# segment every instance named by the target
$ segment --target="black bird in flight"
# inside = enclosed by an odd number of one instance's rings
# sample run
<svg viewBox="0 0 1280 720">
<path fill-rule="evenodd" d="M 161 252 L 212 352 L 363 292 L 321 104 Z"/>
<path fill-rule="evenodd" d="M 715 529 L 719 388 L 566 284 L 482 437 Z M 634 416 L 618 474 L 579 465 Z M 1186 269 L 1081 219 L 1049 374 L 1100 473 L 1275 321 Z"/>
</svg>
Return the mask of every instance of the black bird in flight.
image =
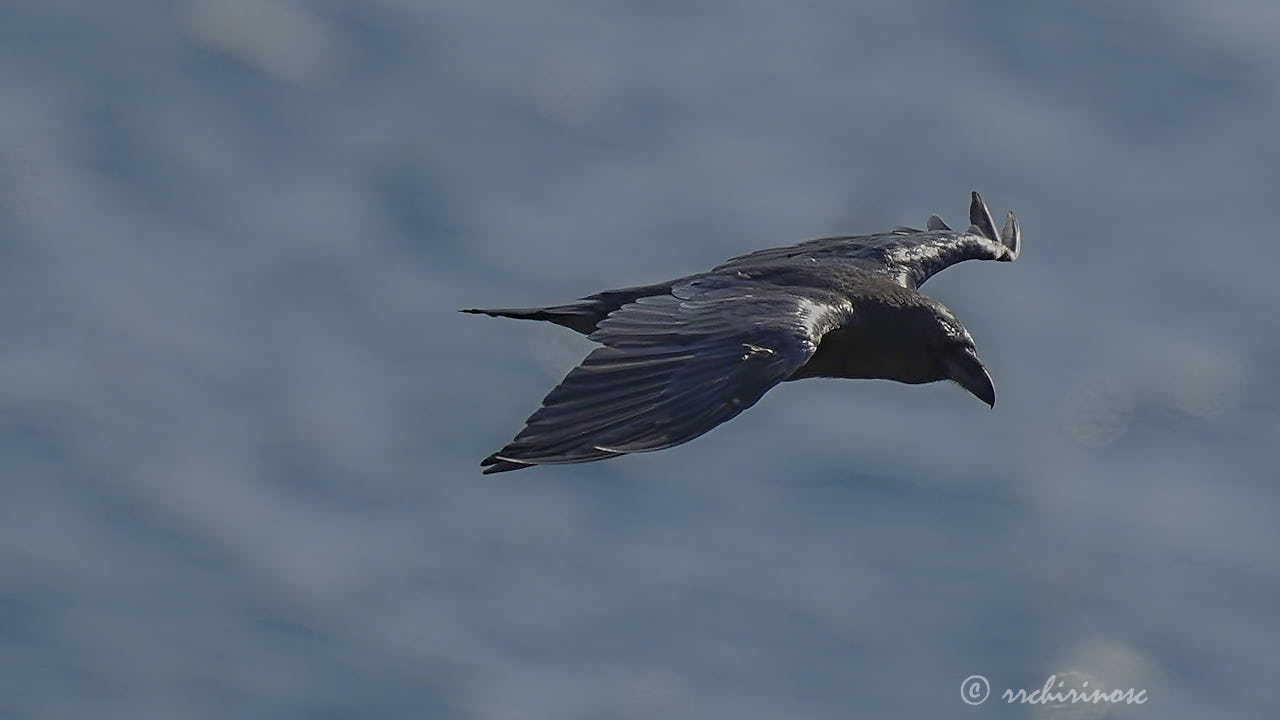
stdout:
<svg viewBox="0 0 1280 720">
<path fill-rule="evenodd" d="M 545 321 L 568 327 L 601 344 L 550 393 L 511 443 L 482 461 L 486 474 L 536 465 L 584 462 L 670 447 L 692 440 L 750 407 L 778 382 L 814 377 L 876 378 L 914 384 L 950 379 L 992 407 L 995 401 L 994 387 L 969 334 L 948 308 L 917 291 L 930 276 L 953 264 L 970 259 L 1012 261 L 1019 256 L 1020 230 L 1011 211 L 998 235 L 983 199 L 973 192 L 968 230 L 953 231 L 937 215 L 929 217 L 925 231 L 901 226 L 880 234 L 818 239 L 738 256 L 708 271 L 657 284 L 605 291 L 562 306 L 520 309 L 469 309 L 462 312 Z"/>
</svg>

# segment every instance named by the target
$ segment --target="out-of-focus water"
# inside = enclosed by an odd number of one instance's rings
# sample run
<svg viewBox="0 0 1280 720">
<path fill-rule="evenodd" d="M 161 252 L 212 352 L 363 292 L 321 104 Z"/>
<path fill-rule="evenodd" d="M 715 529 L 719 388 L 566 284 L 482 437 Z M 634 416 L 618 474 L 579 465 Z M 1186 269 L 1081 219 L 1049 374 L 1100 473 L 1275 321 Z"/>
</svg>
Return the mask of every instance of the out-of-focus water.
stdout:
<svg viewBox="0 0 1280 720">
<path fill-rule="evenodd" d="M 1112 717 L 1270 718 L 1280 625 L 1280 411 L 1276 206 L 1280 191 L 1280 6 L 1273 2 L 744 2 L 728 4 L 217 0 L 0 2 L 0 716 L 18 718 L 608 718 L 1083 717 L 1096 708 L 1005 705 L 1000 690 L 1041 687 L 1051 673 L 1095 686 L 1146 689 L 1146 705 L 1113 708 Z M 735 421 L 681 448 L 606 462 L 480 477 L 477 461 L 503 444 L 589 344 L 562 328 L 458 315 L 457 307 L 551 303 L 704 269 L 733 254 L 817 236 L 921 223 L 932 211 L 963 225 L 970 188 L 1021 218 L 1026 249 L 1017 264 L 965 263 L 926 286 L 968 325 L 998 384 L 994 412 L 953 386 L 816 380 L 784 385 Z M 994 696 L 977 710 L 961 702 L 961 680 L 986 675 Z"/>
</svg>

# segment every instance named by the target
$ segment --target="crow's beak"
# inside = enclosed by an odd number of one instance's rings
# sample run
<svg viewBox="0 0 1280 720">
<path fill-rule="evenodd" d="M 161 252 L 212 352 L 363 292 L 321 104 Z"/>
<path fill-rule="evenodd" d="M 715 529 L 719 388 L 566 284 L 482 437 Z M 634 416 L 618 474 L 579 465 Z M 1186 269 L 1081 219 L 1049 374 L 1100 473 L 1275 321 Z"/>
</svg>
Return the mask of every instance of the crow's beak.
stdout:
<svg viewBox="0 0 1280 720">
<path fill-rule="evenodd" d="M 993 407 L 995 403 L 995 390 L 991 377 L 981 361 L 973 350 L 967 349 L 952 355 L 948 362 L 948 377 L 979 399 Z"/>
</svg>

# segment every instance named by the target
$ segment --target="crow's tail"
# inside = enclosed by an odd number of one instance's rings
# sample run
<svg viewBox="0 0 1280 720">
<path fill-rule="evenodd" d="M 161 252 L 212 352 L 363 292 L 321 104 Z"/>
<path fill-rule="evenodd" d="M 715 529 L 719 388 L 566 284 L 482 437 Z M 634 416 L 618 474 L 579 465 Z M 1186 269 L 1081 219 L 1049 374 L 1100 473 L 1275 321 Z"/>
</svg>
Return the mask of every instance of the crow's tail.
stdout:
<svg viewBox="0 0 1280 720">
<path fill-rule="evenodd" d="M 465 309 L 460 312 L 518 319 L 548 321 L 571 329 L 583 334 L 589 334 L 595 330 L 595 326 L 603 316 L 597 302 L 584 301 L 580 303 L 540 308 Z"/>
<path fill-rule="evenodd" d="M 534 308 L 465 309 L 460 312 L 510 318 L 548 321 L 587 335 L 595 331 L 597 324 L 624 304 L 634 302 L 637 298 L 669 293 L 673 284 L 681 281 L 673 281 L 654 285 L 633 287 L 602 292 L 565 305 Z"/>
</svg>

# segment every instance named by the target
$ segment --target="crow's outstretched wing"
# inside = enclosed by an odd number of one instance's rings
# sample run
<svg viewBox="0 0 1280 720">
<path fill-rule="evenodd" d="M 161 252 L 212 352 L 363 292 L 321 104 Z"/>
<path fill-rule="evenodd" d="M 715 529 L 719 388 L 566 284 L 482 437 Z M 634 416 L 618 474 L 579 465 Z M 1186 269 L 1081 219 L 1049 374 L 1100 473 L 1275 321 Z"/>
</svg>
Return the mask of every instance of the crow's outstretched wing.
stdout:
<svg viewBox="0 0 1280 720">
<path fill-rule="evenodd" d="M 870 235 L 817 239 L 785 247 L 766 249 L 732 259 L 715 268 L 714 272 L 746 271 L 763 266 L 798 263 L 809 264 L 835 263 L 854 266 L 868 272 L 888 275 L 901 285 L 915 289 L 936 273 L 955 263 L 971 259 L 1010 261 L 1017 258 L 1020 248 L 1020 233 L 1016 218 L 1009 212 L 1002 230 L 997 234 L 991 215 L 978 193 L 971 195 L 970 226 L 966 231 L 953 231 L 936 215 L 929 217 L 926 230 L 899 227 L 890 232 Z"/>
<path fill-rule="evenodd" d="M 853 309 L 845 298 L 822 291 L 784 289 L 772 285 L 713 275 L 678 284 L 667 294 L 639 298 L 610 314 L 589 337 L 605 345 L 589 354 L 546 398 L 512 442 L 483 461 L 487 474 L 539 464 L 584 462 L 627 453 L 657 450 L 690 441 L 752 406 L 770 388 L 789 377 L 811 357 L 825 332 L 843 323 Z"/>
</svg>

